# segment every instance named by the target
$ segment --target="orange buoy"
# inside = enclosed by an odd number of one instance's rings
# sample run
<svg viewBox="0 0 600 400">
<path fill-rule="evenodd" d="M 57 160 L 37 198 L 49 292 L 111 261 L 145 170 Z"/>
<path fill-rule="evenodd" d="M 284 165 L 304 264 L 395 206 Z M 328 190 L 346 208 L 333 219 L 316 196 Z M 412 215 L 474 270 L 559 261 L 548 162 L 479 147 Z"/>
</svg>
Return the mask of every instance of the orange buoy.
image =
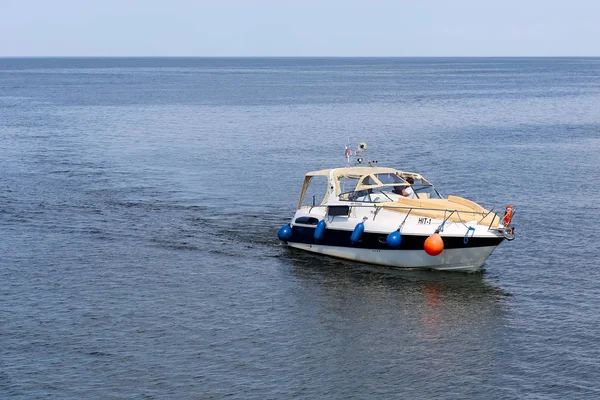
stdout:
<svg viewBox="0 0 600 400">
<path fill-rule="evenodd" d="M 437 256 L 443 251 L 444 247 L 444 243 L 439 233 L 437 231 L 431 235 L 425 240 L 424 245 L 424 249 L 427 254 L 431 256 Z"/>
<path fill-rule="evenodd" d="M 502 224 L 506 227 L 510 226 L 510 223 L 512 219 L 513 213 L 513 209 L 511 205 L 507 205 L 502 221 Z"/>
</svg>

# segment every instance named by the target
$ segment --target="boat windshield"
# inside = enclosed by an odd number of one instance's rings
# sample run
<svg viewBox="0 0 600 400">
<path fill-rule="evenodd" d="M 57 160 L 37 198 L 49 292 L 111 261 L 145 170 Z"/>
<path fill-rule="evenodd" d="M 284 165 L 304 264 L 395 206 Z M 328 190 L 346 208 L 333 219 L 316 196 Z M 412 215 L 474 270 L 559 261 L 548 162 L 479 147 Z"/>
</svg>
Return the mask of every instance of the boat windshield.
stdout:
<svg viewBox="0 0 600 400">
<path fill-rule="evenodd" d="M 424 178 L 420 176 L 416 177 L 417 176 L 413 177 L 414 181 L 412 187 L 415 193 L 415 197 L 421 199 L 429 199 L 427 198 L 436 199 L 442 199 L 443 197 L 437 190 L 433 185 Z"/>
<path fill-rule="evenodd" d="M 370 202 L 374 203 L 395 201 L 402 196 L 402 190 L 411 185 L 415 194 L 413 198 L 424 199 L 440 199 L 442 197 L 432 184 L 419 175 L 413 174 L 400 175 L 395 173 L 380 173 L 371 175 L 359 176 L 347 176 L 339 178 L 340 184 L 340 191 L 339 200 L 343 201 L 366 202 Z M 414 180 L 412 186 L 407 180 L 409 176 Z"/>
<path fill-rule="evenodd" d="M 339 184 L 341 193 L 349 193 L 355 191 L 358 185 L 360 177 L 362 176 L 356 175 L 351 175 L 347 176 L 343 176 L 339 178 Z"/>
</svg>

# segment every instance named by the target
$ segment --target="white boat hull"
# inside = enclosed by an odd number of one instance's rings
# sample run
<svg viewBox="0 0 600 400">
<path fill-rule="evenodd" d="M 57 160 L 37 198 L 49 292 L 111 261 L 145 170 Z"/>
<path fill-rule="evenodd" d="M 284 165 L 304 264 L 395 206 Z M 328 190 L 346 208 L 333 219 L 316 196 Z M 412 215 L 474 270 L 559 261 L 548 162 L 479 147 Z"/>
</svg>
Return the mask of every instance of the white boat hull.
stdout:
<svg viewBox="0 0 600 400">
<path fill-rule="evenodd" d="M 497 246 L 488 246 L 468 248 L 447 249 L 437 256 L 430 256 L 422 250 L 398 250 L 370 249 L 313 244 L 295 243 L 289 242 L 288 246 L 315 253 L 361 262 L 399 268 L 426 269 L 452 271 L 475 272 L 481 269 L 486 260 Z"/>
</svg>

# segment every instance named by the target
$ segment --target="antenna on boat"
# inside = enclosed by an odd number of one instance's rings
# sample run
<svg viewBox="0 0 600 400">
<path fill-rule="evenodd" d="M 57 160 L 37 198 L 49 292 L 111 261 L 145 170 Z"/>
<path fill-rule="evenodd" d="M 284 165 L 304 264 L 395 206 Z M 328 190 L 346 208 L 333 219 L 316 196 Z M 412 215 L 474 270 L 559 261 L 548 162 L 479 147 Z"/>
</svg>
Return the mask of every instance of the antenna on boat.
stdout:
<svg viewBox="0 0 600 400">
<path fill-rule="evenodd" d="M 349 167 L 350 167 L 350 156 L 348 146 L 347 144 L 345 147 L 346 166 Z"/>
<path fill-rule="evenodd" d="M 348 128 L 346 124 L 345 126 L 347 137 L 347 141 L 345 147 L 346 166 L 346 167 L 350 167 L 350 154 L 348 146 L 348 144 L 350 141 L 349 137 Z"/>
</svg>

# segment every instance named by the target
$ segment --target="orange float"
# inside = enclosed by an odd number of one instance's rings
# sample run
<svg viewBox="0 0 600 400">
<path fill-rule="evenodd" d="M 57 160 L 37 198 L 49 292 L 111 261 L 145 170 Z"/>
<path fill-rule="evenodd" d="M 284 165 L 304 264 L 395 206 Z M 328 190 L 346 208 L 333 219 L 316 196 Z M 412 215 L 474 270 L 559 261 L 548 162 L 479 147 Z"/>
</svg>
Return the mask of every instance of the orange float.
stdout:
<svg viewBox="0 0 600 400">
<path fill-rule="evenodd" d="M 424 249 L 427 254 L 431 256 L 437 256 L 442 252 L 444 248 L 444 244 L 440 235 L 437 231 L 431 235 L 425 240 L 424 245 Z"/>
<path fill-rule="evenodd" d="M 510 223 L 512 219 L 513 215 L 513 209 L 511 205 L 507 205 L 504 215 L 502 219 L 502 224 L 506 227 L 510 226 Z"/>
</svg>

